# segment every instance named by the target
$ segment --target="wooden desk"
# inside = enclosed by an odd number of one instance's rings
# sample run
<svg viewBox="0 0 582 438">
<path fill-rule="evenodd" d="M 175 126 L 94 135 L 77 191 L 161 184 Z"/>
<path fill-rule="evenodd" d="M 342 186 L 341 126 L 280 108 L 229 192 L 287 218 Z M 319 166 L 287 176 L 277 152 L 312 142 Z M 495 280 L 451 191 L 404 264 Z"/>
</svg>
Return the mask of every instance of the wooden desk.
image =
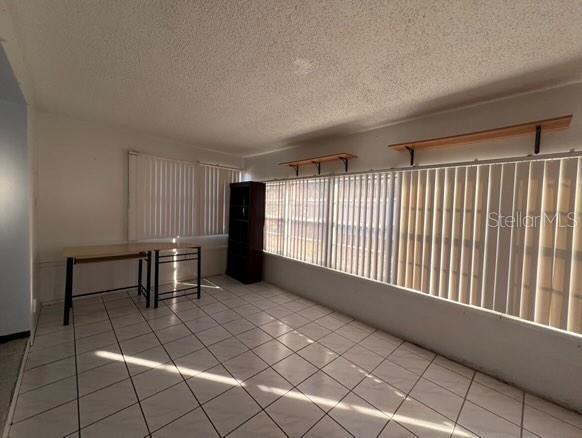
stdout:
<svg viewBox="0 0 582 438">
<path fill-rule="evenodd" d="M 64 325 L 68 325 L 73 296 L 73 284 L 74 266 L 78 264 L 107 262 L 134 259 L 138 259 L 138 284 L 124 287 L 81 294 L 75 296 L 84 296 L 108 292 L 137 288 L 138 294 L 145 293 L 146 297 L 146 307 L 150 307 L 152 254 L 155 254 L 154 265 L 155 280 L 154 285 L 155 300 L 154 305 L 158 308 L 159 294 L 159 265 L 168 262 L 177 262 L 189 260 L 197 260 L 197 294 L 200 299 L 201 281 L 201 247 L 192 242 L 183 241 L 178 243 L 164 242 L 156 242 L 138 243 L 126 242 L 117 244 L 90 246 L 68 247 L 64 248 L 63 253 L 66 259 L 66 270 L 64 316 Z M 173 250 L 195 250 L 195 253 L 191 253 L 175 255 L 160 255 L 160 251 L 171 251 Z M 142 282 L 142 264 L 144 259 L 147 263 L 146 284 L 144 289 Z M 185 259 L 176 259 L 181 256 L 189 256 Z M 176 260 L 165 261 L 169 256 Z"/>
</svg>

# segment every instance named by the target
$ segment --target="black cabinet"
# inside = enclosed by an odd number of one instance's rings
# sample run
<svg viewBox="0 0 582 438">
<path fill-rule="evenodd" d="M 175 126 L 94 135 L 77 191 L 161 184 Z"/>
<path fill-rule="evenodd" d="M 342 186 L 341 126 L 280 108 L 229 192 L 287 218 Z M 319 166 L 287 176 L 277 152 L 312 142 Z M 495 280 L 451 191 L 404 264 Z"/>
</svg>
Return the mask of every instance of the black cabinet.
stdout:
<svg viewBox="0 0 582 438">
<path fill-rule="evenodd" d="M 230 183 L 229 234 L 227 264 L 227 275 L 232 277 L 246 284 L 258 282 L 262 279 L 263 247 L 263 233 L 265 209 L 265 184 L 257 182 Z"/>
</svg>

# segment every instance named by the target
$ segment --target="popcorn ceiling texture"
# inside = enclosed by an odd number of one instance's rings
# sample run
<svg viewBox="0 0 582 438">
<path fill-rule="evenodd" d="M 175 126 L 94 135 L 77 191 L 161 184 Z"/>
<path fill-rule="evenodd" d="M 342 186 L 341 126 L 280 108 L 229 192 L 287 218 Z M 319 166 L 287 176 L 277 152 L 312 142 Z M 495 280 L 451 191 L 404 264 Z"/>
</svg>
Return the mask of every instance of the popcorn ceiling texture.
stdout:
<svg viewBox="0 0 582 438">
<path fill-rule="evenodd" d="M 7 0 L 10 12 L 32 83 L 35 103 L 43 110 L 140 129 L 231 153 L 251 154 L 318 137 L 343 134 L 385 123 L 495 97 L 579 79 L 582 73 L 582 2 L 574 0 L 443 1 L 431 0 L 374 1 L 222 0 L 207 1 L 77 0 Z"/>
</svg>

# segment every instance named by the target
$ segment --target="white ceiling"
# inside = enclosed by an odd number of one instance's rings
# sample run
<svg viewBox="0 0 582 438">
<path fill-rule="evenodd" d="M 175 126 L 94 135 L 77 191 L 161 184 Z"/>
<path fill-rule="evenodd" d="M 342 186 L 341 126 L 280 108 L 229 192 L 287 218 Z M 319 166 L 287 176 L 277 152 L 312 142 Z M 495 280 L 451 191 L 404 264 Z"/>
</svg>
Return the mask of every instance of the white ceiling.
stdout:
<svg viewBox="0 0 582 438">
<path fill-rule="evenodd" d="M 236 0 L 193 1 L 90 0 L 7 0 L 19 43 L 32 85 L 35 104 L 46 110 L 131 127 L 231 153 L 250 154 L 324 136 L 344 134 L 398 120 L 513 93 L 531 90 L 580 78 L 582 73 L 582 0 L 439 1 L 435 0 L 364 1 Z"/>
</svg>

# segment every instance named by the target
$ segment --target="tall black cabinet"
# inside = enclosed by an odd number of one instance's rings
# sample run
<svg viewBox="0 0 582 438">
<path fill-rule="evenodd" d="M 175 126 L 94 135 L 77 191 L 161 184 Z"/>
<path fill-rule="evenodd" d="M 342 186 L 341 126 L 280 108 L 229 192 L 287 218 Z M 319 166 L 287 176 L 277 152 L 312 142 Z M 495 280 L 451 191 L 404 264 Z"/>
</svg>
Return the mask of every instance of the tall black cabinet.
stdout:
<svg viewBox="0 0 582 438">
<path fill-rule="evenodd" d="M 230 203 L 229 234 L 227 264 L 227 275 L 247 284 L 261 281 L 262 277 L 263 249 L 263 233 L 265 210 L 265 184 L 257 182 L 230 183 Z"/>
</svg>

